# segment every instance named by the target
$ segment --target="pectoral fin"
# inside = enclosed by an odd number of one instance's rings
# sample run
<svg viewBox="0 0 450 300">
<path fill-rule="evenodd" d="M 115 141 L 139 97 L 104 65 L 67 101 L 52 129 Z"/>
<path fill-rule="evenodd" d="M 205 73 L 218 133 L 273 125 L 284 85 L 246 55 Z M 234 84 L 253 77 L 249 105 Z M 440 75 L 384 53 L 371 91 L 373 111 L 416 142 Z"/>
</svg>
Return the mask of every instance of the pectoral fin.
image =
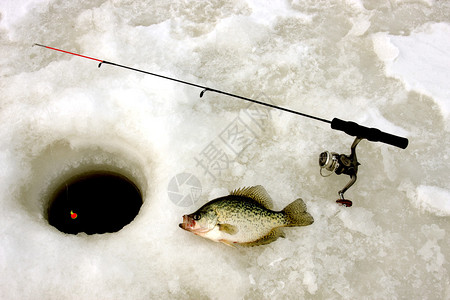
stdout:
<svg viewBox="0 0 450 300">
<path fill-rule="evenodd" d="M 231 235 L 234 235 L 239 231 L 237 227 L 233 225 L 229 224 L 219 224 L 219 230 Z"/>
</svg>

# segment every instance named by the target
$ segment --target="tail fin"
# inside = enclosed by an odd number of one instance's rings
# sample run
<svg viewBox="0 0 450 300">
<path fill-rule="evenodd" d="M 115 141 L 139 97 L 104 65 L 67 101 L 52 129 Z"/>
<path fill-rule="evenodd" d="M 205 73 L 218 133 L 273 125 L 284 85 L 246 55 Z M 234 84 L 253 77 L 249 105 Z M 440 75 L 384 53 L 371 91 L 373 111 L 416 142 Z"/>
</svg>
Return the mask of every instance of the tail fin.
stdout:
<svg viewBox="0 0 450 300">
<path fill-rule="evenodd" d="M 313 217 L 307 212 L 305 211 L 307 210 L 306 205 L 301 198 L 299 198 L 284 208 L 283 212 L 285 213 L 287 221 L 288 221 L 287 227 L 298 226 L 306 226 L 312 224 L 314 221 Z"/>
</svg>

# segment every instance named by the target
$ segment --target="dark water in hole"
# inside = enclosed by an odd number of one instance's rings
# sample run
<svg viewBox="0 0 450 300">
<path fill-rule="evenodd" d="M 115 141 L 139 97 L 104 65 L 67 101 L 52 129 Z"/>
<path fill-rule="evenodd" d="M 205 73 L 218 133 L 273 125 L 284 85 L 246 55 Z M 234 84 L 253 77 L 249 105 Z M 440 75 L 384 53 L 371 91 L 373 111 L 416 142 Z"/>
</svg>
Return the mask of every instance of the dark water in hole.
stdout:
<svg viewBox="0 0 450 300">
<path fill-rule="evenodd" d="M 76 234 L 80 232 L 84 232 L 88 234 L 99 234 L 109 232 L 117 232 L 132 221 L 138 213 L 142 204 L 142 196 L 137 186 L 124 176 L 110 172 L 94 172 L 80 175 L 67 181 L 58 188 L 50 202 L 48 210 L 48 218 L 49 224 L 55 227 L 62 232 L 72 234 Z"/>
</svg>

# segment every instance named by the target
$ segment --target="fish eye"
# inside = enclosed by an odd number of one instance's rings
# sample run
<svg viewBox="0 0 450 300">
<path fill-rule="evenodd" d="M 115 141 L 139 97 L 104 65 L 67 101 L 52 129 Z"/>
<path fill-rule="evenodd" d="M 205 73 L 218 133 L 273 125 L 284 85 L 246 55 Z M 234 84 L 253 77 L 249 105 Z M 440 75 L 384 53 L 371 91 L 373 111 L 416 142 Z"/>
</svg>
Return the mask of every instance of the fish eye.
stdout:
<svg viewBox="0 0 450 300">
<path fill-rule="evenodd" d="M 201 217 L 199 216 L 201 215 L 195 214 L 193 215 L 193 219 L 197 221 L 200 220 Z"/>
</svg>

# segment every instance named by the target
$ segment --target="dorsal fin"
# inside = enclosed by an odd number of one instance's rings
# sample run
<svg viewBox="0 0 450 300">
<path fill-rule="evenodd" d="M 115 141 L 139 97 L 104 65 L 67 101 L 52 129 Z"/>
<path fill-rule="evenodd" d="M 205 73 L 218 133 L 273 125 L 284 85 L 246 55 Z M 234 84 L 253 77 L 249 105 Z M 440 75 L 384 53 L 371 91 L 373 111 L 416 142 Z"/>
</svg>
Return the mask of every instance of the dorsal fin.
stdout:
<svg viewBox="0 0 450 300">
<path fill-rule="evenodd" d="M 247 187 L 238 189 L 231 192 L 230 195 L 241 196 L 249 198 L 257 202 L 267 209 L 273 209 L 273 203 L 271 198 L 265 189 L 261 185 L 257 185 L 259 186 Z"/>
</svg>

